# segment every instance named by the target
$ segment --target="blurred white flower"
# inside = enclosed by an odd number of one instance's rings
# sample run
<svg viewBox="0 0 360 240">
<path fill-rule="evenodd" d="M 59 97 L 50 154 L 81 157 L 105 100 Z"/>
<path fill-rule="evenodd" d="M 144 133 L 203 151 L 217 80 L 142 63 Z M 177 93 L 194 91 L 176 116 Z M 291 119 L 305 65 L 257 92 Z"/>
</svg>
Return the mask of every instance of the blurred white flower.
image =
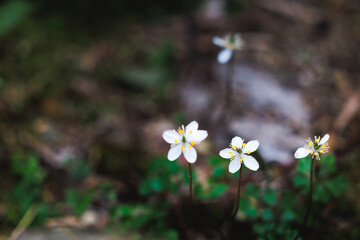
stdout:
<svg viewBox="0 0 360 240">
<path fill-rule="evenodd" d="M 228 62 L 231 58 L 233 53 L 233 51 L 242 49 L 244 45 L 244 42 L 239 33 L 235 33 L 237 34 L 229 34 L 222 38 L 220 37 L 214 37 L 212 41 L 216 45 L 224 48 L 218 55 L 217 59 L 219 63 L 223 64 Z"/>
<path fill-rule="evenodd" d="M 319 161 L 320 159 L 319 155 L 325 153 L 327 153 L 329 148 L 328 143 L 327 143 L 330 137 L 329 134 L 325 134 L 325 136 L 324 137 L 320 139 L 320 137 L 314 137 L 315 140 L 313 142 L 310 138 L 306 140 L 307 142 L 304 147 L 302 147 L 298 148 L 294 155 L 297 159 L 306 157 L 307 156 L 310 154 L 311 154 L 313 159 L 314 155 Z"/>
<path fill-rule="evenodd" d="M 194 163 L 197 158 L 197 153 L 194 146 L 198 144 L 205 139 L 208 135 L 207 131 L 203 130 L 198 130 L 198 123 L 195 121 L 193 121 L 185 127 L 183 125 L 177 130 L 168 130 L 163 133 L 163 137 L 165 141 L 171 144 L 171 147 L 169 151 L 167 156 L 170 161 L 176 160 L 181 154 L 183 152 L 186 160 L 190 163 Z"/>
<path fill-rule="evenodd" d="M 259 144 L 258 140 L 254 140 L 250 141 L 246 144 L 243 139 L 237 136 L 232 139 L 230 146 L 230 148 L 226 148 L 220 151 L 219 155 L 224 158 L 226 159 L 230 159 L 231 161 L 229 165 L 229 171 L 230 173 L 234 173 L 238 171 L 241 166 L 242 161 L 248 169 L 255 171 L 259 169 L 259 165 L 255 158 L 249 155 L 253 152 L 256 151 L 259 146 Z"/>
</svg>

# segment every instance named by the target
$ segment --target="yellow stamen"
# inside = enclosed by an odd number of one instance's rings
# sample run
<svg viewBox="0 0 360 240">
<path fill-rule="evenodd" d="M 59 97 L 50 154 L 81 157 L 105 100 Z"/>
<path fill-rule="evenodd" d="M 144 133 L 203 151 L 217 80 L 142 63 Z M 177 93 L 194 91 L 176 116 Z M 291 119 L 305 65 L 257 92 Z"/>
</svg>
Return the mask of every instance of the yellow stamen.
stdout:
<svg viewBox="0 0 360 240">
<path fill-rule="evenodd" d="M 243 162 L 243 158 L 240 158 L 240 161 Z"/>
<path fill-rule="evenodd" d="M 310 151 L 310 149 L 305 149 L 308 151 Z"/>
<path fill-rule="evenodd" d="M 232 148 L 235 148 L 235 145 L 232 145 Z"/>
<path fill-rule="evenodd" d="M 231 150 L 229 153 L 230 154 L 232 154 Z"/>
<path fill-rule="evenodd" d="M 318 139 L 316 139 L 317 144 L 320 140 Z"/>
<path fill-rule="evenodd" d="M 231 155 L 231 158 L 235 157 L 233 156 L 235 155 Z"/>
<path fill-rule="evenodd" d="M 316 153 L 315 151 L 314 155 L 318 155 L 317 151 Z"/>
<path fill-rule="evenodd" d="M 188 148 L 191 149 L 192 147 L 190 144 Z"/>
<path fill-rule="evenodd" d="M 324 146 L 323 144 L 322 148 L 326 148 L 325 144 Z"/>
<path fill-rule="evenodd" d="M 311 155 L 313 152 L 314 151 L 310 151 Z"/>
<path fill-rule="evenodd" d="M 179 132 L 179 134 L 183 134 L 183 130 L 181 129 L 177 132 Z"/>
<path fill-rule="evenodd" d="M 246 143 L 243 143 L 243 147 L 247 146 L 246 145 Z"/>
<path fill-rule="evenodd" d="M 178 141 L 177 139 L 174 140 L 176 144 Z"/>
<path fill-rule="evenodd" d="M 184 150 L 184 146 L 181 146 L 181 150 Z"/>
<path fill-rule="evenodd" d="M 194 140 L 193 142 L 192 140 L 191 145 L 193 145 L 194 147 L 195 143 Z"/>
<path fill-rule="evenodd" d="M 247 154 L 250 154 L 252 152 L 248 151 Z"/>
<path fill-rule="evenodd" d="M 312 146 L 313 143 L 311 142 L 309 142 L 309 146 Z"/>
</svg>

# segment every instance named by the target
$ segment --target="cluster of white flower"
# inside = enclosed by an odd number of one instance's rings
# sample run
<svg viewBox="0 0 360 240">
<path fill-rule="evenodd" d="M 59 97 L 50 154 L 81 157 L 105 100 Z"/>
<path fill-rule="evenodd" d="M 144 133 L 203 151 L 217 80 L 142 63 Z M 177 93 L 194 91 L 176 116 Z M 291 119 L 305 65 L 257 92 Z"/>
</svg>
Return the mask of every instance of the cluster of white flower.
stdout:
<svg viewBox="0 0 360 240">
<path fill-rule="evenodd" d="M 194 147 L 196 145 L 203 141 L 208 135 L 207 131 L 203 130 L 198 130 L 198 122 L 193 121 L 186 126 L 187 127 L 182 126 L 176 130 L 168 130 L 163 133 L 164 140 L 172 145 L 168 153 L 168 160 L 173 161 L 179 157 L 183 153 L 186 160 L 190 163 L 194 163 L 197 158 L 197 153 Z M 259 145 L 259 140 L 254 140 L 250 141 L 246 144 L 242 138 L 236 136 L 231 141 L 230 148 L 226 148 L 220 151 L 219 155 L 223 158 L 230 159 L 229 170 L 230 173 L 236 173 L 240 168 L 242 163 L 251 170 L 256 171 L 259 169 L 259 164 L 255 158 L 250 155 L 250 154 L 258 149 Z M 224 37 L 214 37 L 212 42 L 216 45 L 224 48 L 218 55 L 217 59 L 219 63 L 223 64 L 228 62 L 231 58 L 234 51 L 242 50 L 244 46 L 244 41 L 239 33 L 228 34 Z M 315 140 L 308 139 L 306 145 L 298 149 L 297 150 L 294 155 L 296 159 L 307 157 L 310 153 L 313 159 L 315 156 L 319 161 L 320 159 L 319 155 L 328 152 L 329 147 L 327 143 L 330 137 L 327 133 L 321 140 L 320 137 L 314 137 Z"/>
<path fill-rule="evenodd" d="M 197 153 L 194 147 L 196 145 L 203 141 L 208 135 L 207 130 L 198 130 L 199 124 L 195 121 L 191 121 L 186 127 L 182 126 L 176 130 L 174 129 L 165 131 L 162 135 L 165 141 L 172 145 L 167 156 L 170 161 L 173 161 L 180 157 L 181 153 L 183 153 L 186 160 L 190 163 L 194 163 L 197 158 Z M 240 137 L 236 136 L 231 140 L 230 147 L 220 151 L 219 154 L 222 158 L 230 159 L 229 167 L 228 169 L 230 173 L 235 173 L 240 169 L 242 162 L 249 169 L 255 171 L 259 170 L 259 164 L 255 158 L 250 155 L 258 149 L 259 145 L 259 140 L 252 140 L 247 143 Z M 330 137 L 327 133 L 323 138 L 318 137 L 314 137 L 315 140 L 308 139 L 306 145 L 298 149 L 294 154 L 295 158 L 303 158 L 311 154 L 312 158 L 315 157 L 320 160 L 319 154 L 327 153 L 329 148 L 328 143 Z"/>
</svg>

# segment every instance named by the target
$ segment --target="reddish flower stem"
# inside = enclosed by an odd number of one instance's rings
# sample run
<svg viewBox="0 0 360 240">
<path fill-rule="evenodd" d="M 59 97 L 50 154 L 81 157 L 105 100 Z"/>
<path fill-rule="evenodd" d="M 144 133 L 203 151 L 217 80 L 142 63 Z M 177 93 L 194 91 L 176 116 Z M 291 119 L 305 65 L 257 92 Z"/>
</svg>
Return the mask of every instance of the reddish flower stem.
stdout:
<svg viewBox="0 0 360 240">
<path fill-rule="evenodd" d="M 194 206 L 193 194 L 192 189 L 192 174 L 191 163 L 188 163 L 189 175 L 189 193 L 192 206 Z"/>
<path fill-rule="evenodd" d="M 237 194 L 236 203 L 234 211 L 232 215 L 232 219 L 234 219 L 237 213 L 239 206 L 240 193 L 241 185 L 242 171 L 242 167 L 240 167 L 239 174 L 238 183 Z"/>
</svg>

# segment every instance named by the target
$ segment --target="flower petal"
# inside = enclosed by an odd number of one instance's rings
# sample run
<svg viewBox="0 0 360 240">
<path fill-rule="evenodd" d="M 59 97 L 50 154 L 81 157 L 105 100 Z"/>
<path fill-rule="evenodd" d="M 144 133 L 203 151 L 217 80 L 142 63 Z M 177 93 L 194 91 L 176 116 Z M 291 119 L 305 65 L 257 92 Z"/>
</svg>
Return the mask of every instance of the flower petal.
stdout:
<svg viewBox="0 0 360 240">
<path fill-rule="evenodd" d="M 213 37 L 212 41 L 213 43 L 214 44 L 221 47 L 224 47 L 226 43 L 225 39 L 218 37 Z"/>
<path fill-rule="evenodd" d="M 243 154 L 242 157 L 243 157 L 243 161 L 246 167 L 251 170 L 256 171 L 258 170 L 259 166 L 259 164 L 255 158 L 251 156 Z"/>
<path fill-rule="evenodd" d="M 184 147 L 185 147 L 184 150 L 183 149 L 185 159 L 190 163 L 194 163 L 196 161 L 197 157 L 197 153 L 194 147 L 193 148 L 190 144 L 186 143 Z"/>
<path fill-rule="evenodd" d="M 251 152 L 249 153 L 256 151 L 259 146 L 259 141 L 257 140 L 251 140 L 253 141 L 249 141 L 244 147 L 242 151 L 245 153 Z"/>
<path fill-rule="evenodd" d="M 237 148 L 241 149 L 242 148 L 243 140 L 244 139 L 239 138 L 241 137 L 235 136 L 231 141 L 231 146 L 233 146 L 233 145 Z"/>
<path fill-rule="evenodd" d="M 178 143 L 180 143 L 181 139 L 181 136 L 177 131 L 173 130 L 168 130 L 164 132 L 162 136 L 166 142 L 167 142 L 171 144 Z"/>
<path fill-rule="evenodd" d="M 298 148 L 295 153 L 294 156 L 294 157 L 298 159 L 306 157 L 308 155 L 309 155 L 310 152 L 305 149 L 306 148 L 300 147 L 302 148 Z"/>
<path fill-rule="evenodd" d="M 240 169 L 241 165 L 240 159 L 241 158 L 237 157 L 235 159 L 231 161 L 228 168 L 230 173 L 234 173 L 238 171 Z"/>
<path fill-rule="evenodd" d="M 232 55 L 232 53 L 233 51 L 229 49 L 224 49 L 218 54 L 217 61 L 222 64 L 227 63 L 230 59 Z"/>
<path fill-rule="evenodd" d="M 329 140 L 330 136 L 331 135 L 327 134 L 320 140 L 319 145 L 323 145 L 324 144 Z"/>
<path fill-rule="evenodd" d="M 231 157 L 237 155 L 237 152 L 230 148 L 226 148 L 222 150 L 219 153 L 219 155 L 223 158 L 228 159 L 233 158 Z"/>
<path fill-rule="evenodd" d="M 195 133 L 191 134 L 188 135 L 186 139 L 188 142 L 192 142 L 193 141 L 197 144 L 204 140 L 208 135 L 207 131 L 205 130 L 197 130 Z"/>
<path fill-rule="evenodd" d="M 195 133 L 198 129 L 198 123 L 195 121 L 193 121 L 187 125 L 186 128 L 186 136 L 190 134 L 191 134 Z"/>
<path fill-rule="evenodd" d="M 181 148 L 182 144 L 174 144 L 176 145 L 172 145 L 169 151 L 167 156 L 170 161 L 174 161 L 175 160 L 180 156 L 182 151 Z"/>
</svg>

